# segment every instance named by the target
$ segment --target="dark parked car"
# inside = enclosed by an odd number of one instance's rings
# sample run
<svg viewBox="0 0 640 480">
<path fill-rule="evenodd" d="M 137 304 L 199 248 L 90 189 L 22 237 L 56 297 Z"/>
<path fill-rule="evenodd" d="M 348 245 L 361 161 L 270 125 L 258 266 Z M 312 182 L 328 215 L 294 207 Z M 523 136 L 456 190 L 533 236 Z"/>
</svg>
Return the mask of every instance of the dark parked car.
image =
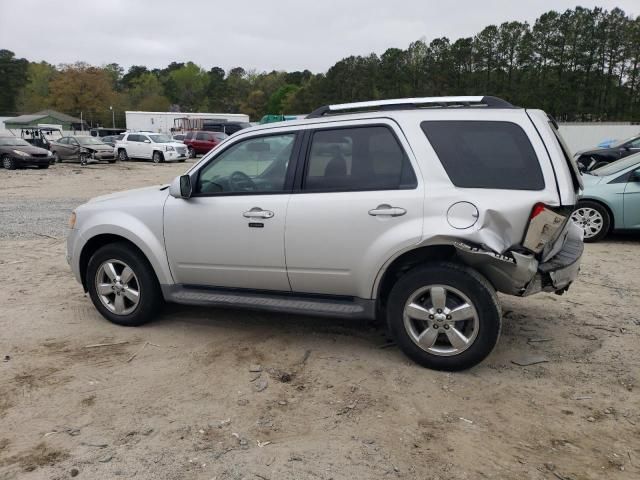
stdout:
<svg viewBox="0 0 640 480">
<path fill-rule="evenodd" d="M 82 166 L 90 162 L 108 161 L 110 163 L 115 163 L 116 159 L 113 146 L 103 143 L 99 138 L 88 136 L 68 136 L 51 143 L 50 149 L 54 156 L 56 162 L 61 162 L 64 160 L 79 160 Z"/>
<path fill-rule="evenodd" d="M 605 148 L 599 148 L 591 150 L 577 152 L 575 155 L 578 166 L 581 171 L 586 172 L 596 169 L 632 154 L 640 152 L 640 135 L 615 142 Z"/>
<path fill-rule="evenodd" d="M 4 168 L 12 170 L 18 167 L 33 166 L 44 169 L 49 167 L 50 164 L 51 154 L 48 150 L 38 147 L 32 145 L 23 139 L 15 137 L 6 137 L 0 137 L 0 159 Z"/>
<path fill-rule="evenodd" d="M 231 135 L 243 129 L 251 126 L 251 124 L 247 122 L 223 122 L 216 120 L 210 120 L 204 119 L 202 125 L 202 130 L 206 131 L 210 131 L 221 132 Z"/>
<path fill-rule="evenodd" d="M 205 154 L 214 148 L 223 140 L 229 136 L 227 134 L 220 132 L 198 131 L 188 131 L 183 141 L 184 144 L 187 145 L 190 158 L 195 158 L 196 154 Z"/>
<path fill-rule="evenodd" d="M 120 134 L 116 135 L 110 135 L 102 137 L 99 140 L 106 144 L 112 146 L 110 147 L 114 147 L 117 140 L 121 140 L 124 136 L 124 134 Z"/>
</svg>

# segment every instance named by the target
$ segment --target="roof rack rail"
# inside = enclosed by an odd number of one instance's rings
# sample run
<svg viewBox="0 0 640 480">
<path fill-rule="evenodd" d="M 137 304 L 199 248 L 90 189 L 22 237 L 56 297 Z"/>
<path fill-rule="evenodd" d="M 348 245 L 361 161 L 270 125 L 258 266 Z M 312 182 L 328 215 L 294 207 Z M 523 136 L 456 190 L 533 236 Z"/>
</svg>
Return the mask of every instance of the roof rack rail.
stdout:
<svg viewBox="0 0 640 480">
<path fill-rule="evenodd" d="M 380 100 L 338 104 L 323 106 L 308 114 L 306 118 L 316 118 L 321 117 L 327 114 L 336 114 L 357 113 L 357 111 L 394 110 L 402 110 L 422 108 L 476 107 L 495 108 L 517 108 L 510 103 L 500 98 L 492 96 L 444 96 L 442 97 L 429 97 L 407 98 Z"/>
</svg>

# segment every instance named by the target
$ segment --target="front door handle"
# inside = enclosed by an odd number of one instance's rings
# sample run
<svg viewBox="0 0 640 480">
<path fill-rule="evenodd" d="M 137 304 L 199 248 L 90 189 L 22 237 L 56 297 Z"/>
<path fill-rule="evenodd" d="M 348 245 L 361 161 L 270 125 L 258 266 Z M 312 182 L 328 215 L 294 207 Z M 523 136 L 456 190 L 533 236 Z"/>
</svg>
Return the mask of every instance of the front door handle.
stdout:
<svg viewBox="0 0 640 480">
<path fill-rule="evenodd" d="M 401 216 L 406 214 L 406 210 L 402 208 L 398 207 L 393 207 L 387 204 L 382 204 L 374 209 L 368 211 L 368 214 L 372 216 L 390 216 L 394 217 Z"/>
<path fill-rule="evenodd" d="M 254 207 L 249 210 L 242 213 L 245 218 L 261 218 L 266 219 L 274 217 L 274 212 L 263 209 L 259 207 Z"/>
</svg>

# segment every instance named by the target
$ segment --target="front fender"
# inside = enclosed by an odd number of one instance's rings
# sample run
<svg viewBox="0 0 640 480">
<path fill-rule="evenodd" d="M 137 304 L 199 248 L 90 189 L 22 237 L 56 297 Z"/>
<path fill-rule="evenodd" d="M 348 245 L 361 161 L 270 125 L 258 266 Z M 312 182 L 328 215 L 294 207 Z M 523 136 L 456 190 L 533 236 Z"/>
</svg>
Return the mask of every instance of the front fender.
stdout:
<svg viewBox="0 0 640 480">
<path fill-rule="evenodd" d="M 138 247 L 150 263 L 155 272 L 160 284 L 172 284 L 173 280 L 166 257 L 162 235 L 162 215 L 159 216 L 159 222 L 152 222 L 148 225 L 133 215 L 126 212 L 111 210 L 92 214 L 87 220 L 87 224 L 83 224 L 79 229 L 79 236 L 75 248 L 78 254 L 71 254 L 74 264 L 72 268 L 79 270 L 79 263 L 82 250 L 91 239 L 103 234 L 119 236 L 129 241 Z"/>
</svg>

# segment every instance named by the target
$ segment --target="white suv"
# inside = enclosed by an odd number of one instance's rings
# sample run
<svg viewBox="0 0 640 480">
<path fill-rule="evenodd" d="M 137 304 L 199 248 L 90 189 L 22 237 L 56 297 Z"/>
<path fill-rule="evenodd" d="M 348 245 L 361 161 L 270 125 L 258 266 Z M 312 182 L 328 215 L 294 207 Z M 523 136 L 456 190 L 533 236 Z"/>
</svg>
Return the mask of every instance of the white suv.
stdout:
<svg viewBox="0 0 640 480">
<path fill-rule="evenodd" d="M 174 140 L 171 136 L 163 134 L 148 132 L 133 132 L 124 134 L 121 140 L 116 141 L 114 148 L 114 153 L 122 162 L 131 158 L 151 160 L 155 163 L 170 161 L 177 161 L 184 162 L 188 156 L 187 147 L 182 143 Z"/>
<path fill-rule="evenodd" d="M 418 363 L 435 369 L 460 370 L 477 364 L 492 351 L 501 329 L 501 313 L 496 292 L 522 296 L 544 291 L 563 293 L 576 277 L 583 249 L 582 230 L 569 220 L 581 186 L 580 175 L 553 122 L 543 111 L 521 109 L 495 97 L 440 97 L 356 103 L 322 107 L 304 119 L 246 129 L 230 137 L 169 186 L 155 187 L 98 197 L 75 209 L 67 245 L 69 262 L 76 277 L 104 317 L 121 325 L 138 325 L 155 318 L 163 301 L 206 306 L 226 306 L 321 315 L 385 319 L 399 347 Z"/>
</svg>

